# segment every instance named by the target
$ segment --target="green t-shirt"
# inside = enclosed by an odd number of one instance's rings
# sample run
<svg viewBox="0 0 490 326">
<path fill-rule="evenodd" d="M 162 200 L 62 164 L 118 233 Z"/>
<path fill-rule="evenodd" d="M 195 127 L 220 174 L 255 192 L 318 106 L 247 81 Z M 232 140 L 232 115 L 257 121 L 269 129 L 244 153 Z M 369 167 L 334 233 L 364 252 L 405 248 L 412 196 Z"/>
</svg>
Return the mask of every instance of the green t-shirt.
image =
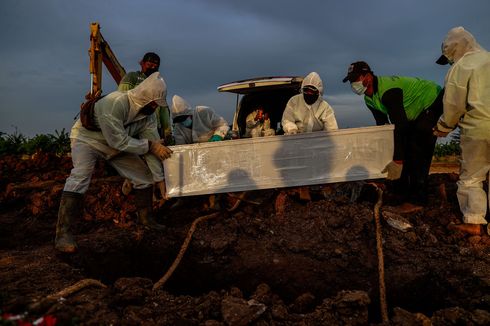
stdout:
<svg viewBox="0 0 490 326">
<path fill-rule="evenodd" d="M 410 77 L 388 76 L 378 76 L 378 91 L 371 97 L 365 96 L 364 98 L 366 105 L 384 113 L 384 114 L 388 114 L 388 108 L 383 105 L 382 100 L 384 93 L 391 89 L 398 88 L 402 90 L 403 94 L 403 104 L 408 121 L 414 121 L 419 115 L 433 103 L 442 89 L 441 87 L 434 82 L 418 78 Z"/>
<path fill-rule="evenodd" d="M 127 91 L 134 88 L 147 78 L 147 76 L 141 72 L 139 71 L 137 72 L 130 72 L 123 76 L 123 77 L 118 86 L 118 90 L 121 91 Z"/>
</svg>

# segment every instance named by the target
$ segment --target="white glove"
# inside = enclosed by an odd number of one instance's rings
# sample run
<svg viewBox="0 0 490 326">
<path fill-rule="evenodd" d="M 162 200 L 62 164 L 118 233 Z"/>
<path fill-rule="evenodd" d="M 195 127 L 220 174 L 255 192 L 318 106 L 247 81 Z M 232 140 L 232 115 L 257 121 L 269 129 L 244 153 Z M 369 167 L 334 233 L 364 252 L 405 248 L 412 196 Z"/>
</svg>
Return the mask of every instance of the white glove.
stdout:
<svg viewBox="0 0 490 326">
<path fill-rule="evenodd" d="M 381 172 L 384 173 L 388 173 L 387 177 L 385 177 L 389 180 L 396 180 L 400 178 L 402 173 L 403 166 L 403 162 L 401 161 L 396 162 L 391 160 Z"/>
<path fill-rule="evenodd" d="M 170 157 L 173 152 L 167 147 L 163 145 L 164 140 L 158 140 L 150 141 L 149 139 L 149 151 L 162 161 Z"/>
</svg>

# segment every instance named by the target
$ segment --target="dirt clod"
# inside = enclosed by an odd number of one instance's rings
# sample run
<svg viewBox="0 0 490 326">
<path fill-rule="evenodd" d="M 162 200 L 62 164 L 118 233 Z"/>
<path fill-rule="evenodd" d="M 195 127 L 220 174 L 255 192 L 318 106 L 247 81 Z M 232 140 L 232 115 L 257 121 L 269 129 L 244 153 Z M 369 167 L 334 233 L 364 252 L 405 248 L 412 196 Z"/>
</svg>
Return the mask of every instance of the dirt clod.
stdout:
<svg viewBox="0 0 490 326">
<path fill-rule="evenodd" d="M 199 196 L 169 200 L 156 208 L 156 219 L 168 228 L 162 232 L 143 229 L 137 225 L 133 195 L 121 195 L 122 178 L 98 163 L 89 191 L 85 194 L 83 218 L 74 222 L 73 232 L 81 250 L 73 255 L 59 254 L 53 246 L 58 205 L 65 179 L 71 168 L 69 159 L 38 154 L 34 160 L 12 156 L 0 157 L 0 324 L 13 316 L 30 323 L 40 317 L 55 318 L 59 324 L 238 325 L 362 325 L 381 323 L 376 234 L 373 211 L 377 196 L 375 189 L 384 189 L 383 207 L 397 205 L 390 182 L 376 179 L 376 187 L 369 183 L 342 183 L 309 187 L 310 200 L 302 200 L 296 191 L 285 189 L 247 192 L 237 207 L 229 211 L 230 203 L 225 203 L 222 209 L 211 210 L 208 196 Z M 404 232 L 392 227 L 384 218 L 380 221 L 382 238 L 387 305 L 390 322 L 394 325 L 490 324 L 490 238 L 487 234 L 471 235 L 451 230 L 447 225 L 462 223 L 456 196 L 456 175 L 446 172 L 429 176 L 429 201 L 422 209 L 403 214 L 400 220 L 412 226 Z M 107 287 L 88 286 L 29 311 L 33 304 L 84 279 L 95 279 Z M 178 265 L 163 287 L 153 288 L 175 260 L 193 222 L 198 218 L 215 214 L 198 224 Z"/>
</svg>

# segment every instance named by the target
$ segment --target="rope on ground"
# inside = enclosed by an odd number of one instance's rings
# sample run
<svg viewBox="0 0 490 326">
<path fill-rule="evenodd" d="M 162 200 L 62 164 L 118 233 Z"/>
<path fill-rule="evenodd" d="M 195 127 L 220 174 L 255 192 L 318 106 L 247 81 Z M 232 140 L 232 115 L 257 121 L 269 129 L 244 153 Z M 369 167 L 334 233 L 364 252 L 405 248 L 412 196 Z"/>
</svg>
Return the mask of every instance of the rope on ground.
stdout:
<svg viewBox="0 0 490 326">
<path fill-rule="evenodd" d="M 210 214 L 197 218 L 192 224 L 178 254 L 176 258 L 172 264 L 163 277 L 154 284 L 153 290 L 156 290 L 165 284 L 170 277 L 178 266 L 184 255 L 192 238 L 194 232 L 198 223 L 202 222 L 215 217 L 219 216 L 220 212 L 217 212 Z"/>
<path fill-rule="evenodd" d="M 30 305 L 28 309 L 30 311 L 34 311 L 45 310 L 56 302 L 60 299 L 68 296 L 74 293 L 79 291 L 84 288 L 90 286 L 95 286 L 103 288 L 108 287 L 99 281 L 94 279 L 82 279 L 74 284 L 65 288 L 54 294 L 49 295 L 43 299 Z"/>
<path fill-rule="evenodd" d="M 383 190 L 376 185 L 374 185 L 377 191 L 378 195 L 378 199 L 374 207 L 374 213 L 376 229 L 376 237 L 377 249 L 378 263 L 379 283 L 380 305 L 381 315 L 383 323 L 389 323 L 388 315 L 386 297 L 385 277 L 384 268 L 384 260 L 382 242 L 382 238 L 380 216 L 380 208 L 382 205 L 382 200 Z"/>
</svg>

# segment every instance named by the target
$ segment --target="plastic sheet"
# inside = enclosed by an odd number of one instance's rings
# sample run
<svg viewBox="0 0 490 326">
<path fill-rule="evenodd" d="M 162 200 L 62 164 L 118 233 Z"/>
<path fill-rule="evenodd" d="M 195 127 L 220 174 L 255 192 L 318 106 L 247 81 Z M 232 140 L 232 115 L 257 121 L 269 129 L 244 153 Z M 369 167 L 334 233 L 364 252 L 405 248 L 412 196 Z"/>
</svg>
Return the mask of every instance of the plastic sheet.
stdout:
<svg viewBox="0 0 490 326">
<path fill-rule="evenodd" d="M 393 125 L 344 129 L 300 134 L 241 139 L 209 143 L 172 146 L 173 154 L 171 158 L 164 161 L 165 179 L 169 197 L 174 197 L 298 186 L 382 178 L 387 175 L 380 172 L 392 159 L 393 151 Z"/>
</svg>

